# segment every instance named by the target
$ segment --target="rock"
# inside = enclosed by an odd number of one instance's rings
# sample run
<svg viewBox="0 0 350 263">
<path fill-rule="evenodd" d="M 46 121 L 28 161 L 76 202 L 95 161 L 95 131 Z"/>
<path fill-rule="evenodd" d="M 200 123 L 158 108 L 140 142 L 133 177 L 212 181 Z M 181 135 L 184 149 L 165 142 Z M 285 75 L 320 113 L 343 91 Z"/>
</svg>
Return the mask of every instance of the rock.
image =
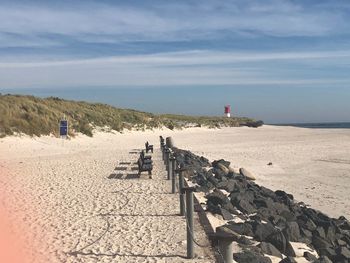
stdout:
<svg viewBox="0 0 350 263">
<path fill-rule="evenodd" d="M 325 230 L 326 234 L 326 239 L 333 242 L 336 240 L 336 227 L 331 225 L 332 226 L 328 226 Z"/>
<path fill-rule="evenodd" d="M 317 257 L 309 252 L 305 251 L 303 256 L 304 256 L 305 259 L 309 261 L 313 261 L 317 260 Z"/>
<path fill-rule="evenodd" d="M 220 190 L 216 190 L 216 188 L 213 192 L 205 196 L 205 197 L 208 201 L 209 202 L 213 203 L 215 205 L 220 205 L 222 206 L 226 203 L 230 202 L 230 201 L 227 196 L 225 196 Z"/>
<path fill-rule="evenodd" d="M 296 219 L 295 215 L 291 212 L 286 210 L 284 210 L 278 214 L 286 219 L 286 221 L 292 222 L 290 221 L 295 221 Z"/>
<path fill-rule="evenodd" d="M 229 202 L 230 203 L 226 203 L 222 205 L 222 209 L 223 208 L 232 214 L 236 215 L 240 215 L 240 212 Z"/>
<path fill-rule="evenodd" d="M 236 181 L 232 179 L 230 179 L 224 182 L 219 182 L 217 185 L 217 186 L 219 189 L 223 189 L 228 192 L 230 193 L 234 191 L 238 186 L 236 185 Z"/>
<path fill-rule="evenodd" d="M 255 207 L 253 203 L 254 199 L 255 199 L 254 192 L 249 190 L 246 191 L 242 189 L 239 189 L 239 186 L 238 189 L 240 191 L 235 192 L 231 192 L 230 196 L 231 198 L 231 203 L 234 205 L 238 205 L 241 200 L 244 200 L 248 202 L 252 206 L 254 206 L 254 211 L 255 209 Z"/>
<path fill-rule="evenodd" d="M 240 200 L 237 206 L 238 209 L 242 212 L 249 215 L 250 214 L 254 213 L 255 211 L 256 213 L 256 210 L 254 206 L 249 202 L 245 199 L 241 199 L 243 200 Z"/>
<path fill-rule="evenodd" d="M 253 244 L 251 240 L 242 235 L 243 236 L 239 236 L 241 237 L 237 240 L 235 241 L 238 242 L 240 244 L 247 245 L 251 245 Z"/>
<path fill-rule="evenodd" d="M 224 165 L 222 163 L 218 163 L 217 166 L 217 168 L 224 172 L 225 176 L 226 175 L 230 172 L 228 168 Z"/>
<path fill-rule="evenodd" d="M 339 239 L 335 242 L 339 245 L 337 246 L 346 246 L 347 244 L 344 240 L 340 239 Z"/>
<path fill-rule="evenodd" d="M 207 180 L 215 186 L 219 183 L 219 180 L 212 175 L 213 174 L 208 174 L 207 176 Z"/>
<path fill-rule="evenodd" d="M 218 164 L 219 165 L 220 164 L 224 166 L 228 169 L 229 165 L 230 167 L 230 162 L 223 160 L 225 159 L 219 159 L 221 160 L 216 160 L 212 162 L 212 166 L 215 168 L 219 168 Z"/>
<path fill-rule="evenodd" d="M 266 241 L 268 237 L 272 235 L 277 232 L 277 229 L 270 223 L 262 224 L 264 223 L 255 222 L 253 226 L 254 232 L 254 238 L 258 241 Z"/>
<path fill-rule="evenodd" d="M 348 260 L 349 263 L 350 261 L 350 250 L 348 248 L 344 247 L 340 247 L 336 250 L 337 254 L 337 258 L 339 261 L 342 260 Z"/>
<path fill-rule="evenodd" d="M 304 228 L 305 228 L 310 231 L 313 232 L 315 229 L 316 231 L 317 226 L 315 224 L 311 219 L 307 219 L 307 221 L 305 222 L 298 220 L 297 221 L 299 225 L 300 228 L 300 226 Z"/>
<path fill-rule="evenodd" d="M 296 254 L 293 247 L 289 241 L 287 240 L 286 246 L 286 250 L 285 250 L 284 254 L 291 257 L 296 257 Z"/>
<path fill-rule="evenodd" d="M 292 257 L 287 257 L 285 258 L 278 262 L 281 263 L 297 263 L 297 261 Z"/>
<path fill-rule="evenodd" d="M 316 248 L 314 249 L 318 250 L 330 247 L 332 245 L 330 244 L 323 238 L 319 236 L 314 234 L 312 237 L 312 245 Z"/>
<path fill-rule="evenodd" d="M 321 227 L 317 227 L 315 231 L 313 231 L 313 235 L 317 235 L 317 236 L 322 238 L 325 239 L 326 237 L 326 235 L 324 229 Z"/>
<path fill-rule="evenodd" d="M 238 234 L 238 233 L 227 227 L 227 225 L 223 226 L 221 226 L 216 228 L 216 233 L 225 233 L 231 235 L 233 237 L 234 241 L 238 241 L 240 239 L 241 235 Z"/>
<path fill-rule="evenodd" d="M 285 229 L 287 226 L 287 222 L 285 218 L 278 215 L 273 215 L 275 216 L 270 216 L 268 219 L 274 226 L 280 229 Z"/>
<path fill-rule="evenodd" d="M 282 253 L 288 256 L 295 256 L 286 253 L 287 251 L 287 241 L 285 237 L 281 231 L 276 231 L 278 232 L 275 232 L 271 235 L 266 238 L 266 241 L 271 243 L 272 244 Z"/>
<path fill-rule="evenodd" d="M 226 225 L 226 227 L 235 232 L 241 235 L 252 236 L 253 236 L 253 227 L 248 223 L 240 223 L 228 222 L 230 223 Z"/>
<path fill-rule="evenodd" d="M 255 198 L 257 199 L 253 200 L 253 202 L 257 209 L 258 209 L 262 207 L 268 208 L 266 207 L 268 207 L 267 203 L 267 199 L 263 198 Z"/>
<path fill-rule="evenodd" d="M 289 194 L 288 194 L 285 192 L 280 190 L 276 190 L 278 191 L 275 191 L 276 196 L 278 201 L 283 203 L 288 206 L 290 206 L 293 202 L 294 198 L 293 195 Z"/>
<path fill-rule="evenodd" d="M 240 174 L 244 176 L 249 180 L 256 180 L 256 177 L 250 172 L 244 168 L 240 168 Z"/>
<path fill-rule="evenodd" d="M 229 170 L 235 174 L 240 174 L 240 168 L 236 167 L 234 167 Z"/>
<path fill-rule="evenodd" d="M 326 262 L 330 260 L 341 263 L 349 261 L 348 256 L 350 248 L 350 222 L 344 217 L 334 219 L 316 210 L 309 208 L 303 203 L 296 203 L 292 195 L 280 190 L 274 192 L 253 182 L 248 178 L 256 179 L 253 174 L 243 168 L 238 171 L 231 167 L 229 162 L 222 159 L 213 162 L 211 170 L 206 168 L 211 164 L 206 158 L 197 156 L 188 151 L 184 151 L 174 147 L 175 155 L 180 166 L 187 168 L 186 177 L 198 185 L 197 189 L 208 192 L 214 188 L 225 190 L 226 194 L 222 193 L 217 190 L 207 195 L 207 210 L 221 215 L 228 220 L 232 220 L 232 213 L 248 223 L 236 224 L 228 223 L 227 227 L 241 233 L 237 235 L 246 235 L 253 236 L 263 242 L 269 243 L 286 256 L 294 256 L 295 252 L 289 241 L 296 242 L 302 242 L 315 248 L 321 257 L 317 262 Z M 240 243 L 243 247 L 251 243 L 247 238 L 240 236 Z M 258 246 L 249 248 L 252 249 L 259 250 Z M 254 251 L 253 254 L 260 254 L 260 251 Z M 305 256 L 311 258 L 310 254 Z"/>
<path fill-rule="evenodd" d="M 255 252 L 247 250 L 243 250 L 242 252 L 238 253 L 234 253 L 233 256 L 234 260 L 239 263 L 272 263 L 271 259 Z"/>
<path fill-rule="evenodd" d="M 225 209 L 224 209 L 220 207 L 220 212 L 224 220 L 232 220 L 233 218 L 233 217 L 230 212 Z"/>
<path fill-rule="evenodd" d="M 299 225 L 295 222 L 288 222 L 286 223 L 286 227 L 283 231 L 284 234 L 287 239 L 288 240 L 294 242 L 298 242 L 300 238 L 300 232 Z"/>
<path fill-rule="evenodd" d="M 269 209 L 265 208 L 261 207 L 263 208 L 258 209 L 257 213 L 263 218 L 267 218 L 268 220 L 268 218 L 276 216 L 274 212 Z"/>
<path fill-rule="evenodd" d="M 283 258 L 282 255 L 278 249 L 271 244 L 270 243 L 262 242 L 258 245 L 258 246 L 264 254 L 266 254 L 281 258 Z"/>
<path fill-rule="evenodd" d="M 274 164 L 271 162 L 270 162 L 266 165 L 271 166 Z"/>
<path fill-rule="evenodd" d="M 314 263 L 332 263 L 332 261 L 326 256 L 321 256 L 320 258 L 313 262 Z"/>
<path fill-rule="evenodd" d="M 306 238 L 311 240 L 312 238 L 312 232 L 304 228 L 300 228 L 300 233 L 301 231 L 302 236 L 306 237 Z"/>
</svg>

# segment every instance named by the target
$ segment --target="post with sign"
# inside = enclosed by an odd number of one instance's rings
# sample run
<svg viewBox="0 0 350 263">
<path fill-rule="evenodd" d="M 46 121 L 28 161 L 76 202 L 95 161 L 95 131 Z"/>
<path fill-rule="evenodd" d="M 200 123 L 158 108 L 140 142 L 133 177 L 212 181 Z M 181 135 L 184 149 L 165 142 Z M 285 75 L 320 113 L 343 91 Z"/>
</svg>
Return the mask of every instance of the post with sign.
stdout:
<svg viewBox="0 0 350 263">
<path fill-rule="evenodd" d="M 60 137 L 64 139 L 66 139 L 68 135 L 68 120 L 67 120 L 64 118 L 60 120 L 59 129 Z"/>
</svg>

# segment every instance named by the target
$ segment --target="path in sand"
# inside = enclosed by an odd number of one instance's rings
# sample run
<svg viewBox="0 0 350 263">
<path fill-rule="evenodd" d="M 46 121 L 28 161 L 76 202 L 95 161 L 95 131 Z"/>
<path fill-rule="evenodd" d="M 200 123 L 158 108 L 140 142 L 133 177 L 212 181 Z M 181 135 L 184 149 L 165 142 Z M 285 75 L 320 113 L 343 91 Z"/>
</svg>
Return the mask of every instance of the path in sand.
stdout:
<svg viewBox="0 0 350 263">
<path fill-rule="evenodd" d="M 153 179 L 149 179 L 146 172 L 139 179 L 134 169 L 138 154 L 132 153 L 132 148 L 122 141 L 116 140 L 111 143 L 107 136 L 99 141 L 98 145 L 92 140 L 77 147 L 79 140 L 69 142 L 63 147 L 58 144 L 57 148 L 64 148 L 56 151 L 57 155 L 51 157 L 46 151 L 55 148 L 51 139 L 47 139 L 50 145 L 42 144 L 42 150 L 33 154 L 28 154 L 33 147 L 24 148 L 19 157 L 13 157 L 8 165 L 12 167 L 9 175 L 11 179 L 0 181 L 1 186 L 7 193 L 4 200 L 15 220 L 24 224 L 16 224 L 17 231 L 30 241 L 25 249 L 30 251 L 35 244 L 37 262 L 184 262 L 214 262 L 211 250 L 196 247 L 196 260 L 186 260 L 186 223 L 184 217 L 179 216 L 179 194 L 171 194 L 171 182 L 166 179 L 166 172 L 161 157 L 161 150 L 156 150 L 152 158 L 154 162 Z M 195 238 L 203 244 L 209 243 L 197 218 L 195 218 Z M 143 146 L 138 142 L 142 138 L 134 141 L 131 145 Z M 35 213 L 27 209 L 35 208 Z"/>
</svg>

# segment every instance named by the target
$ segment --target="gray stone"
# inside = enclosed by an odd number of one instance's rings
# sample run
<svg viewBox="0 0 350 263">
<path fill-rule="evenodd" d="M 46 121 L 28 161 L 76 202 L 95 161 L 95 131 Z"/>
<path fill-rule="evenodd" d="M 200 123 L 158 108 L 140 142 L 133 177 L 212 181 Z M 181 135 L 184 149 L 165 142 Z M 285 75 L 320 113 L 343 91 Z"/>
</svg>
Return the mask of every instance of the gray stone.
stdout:
<svg viewBox="0 0 350 263">
<path fill-rule="evenodd" d="M 332 263 L 332 261 L 326 256 L 321 256 L 320 258 L 313 262 L 314 263 Z"/>
<path fill-rule="evenodd" d="M 286 227 L 283 231 L 284 234 L 287 239 L 288 240 L 294 242 L 298 242 L 300 238 L 300 232 L 299 225 L 295 222 L 288 222 L 286 223 Z"/>
<path fill-rule="evenodd" d="M 219 207 L 222 216 L 224 220 L 232 220 L 233 218 L 232 214 L 228 211 L 225 209 L 220 207 L 220 209 Z"/>
<path fill-rule="evenodd" d="M 240 168 L 240 174 L 244 176 L 249 180 L 256 180 L 256 176 L 255 176 L 250 172 L 246 169 L 244 168 Z"/>
<path fill-rule="evenodd" d="M 218 163 L 217 165 L 218 169 L 222 170 L 226 176 L 229 172 L 230 172 L 228 168 L 224 165 L 222 163 Z"/>
<path fill-rule="evenodd" d="M 339 247 L 341 248 L 338 248 L 336 252 L 338 253 L 336 254 L 340 257 L 339 258 L 345 259 L 350 261 L 350 250 L 348 248 L 344 247 Z"/>
<path fill-rule="evenodd" d="M 270 243 L 265 242 L 261 242 L 258 246 L 264 254 L 266 254 L 281 258 L 281 259 L 283 258 L 282 255 L 278 249 Z"/>
<path fill-rule="evenodd" d="M 317 260 L 317 257 L 314 255 L 306 251 L 305 251 L 303 256 L 304 256 L 305 259 L 309 261 L 313 261 Z"/>
<path fill-rule="evenodd" d="M 262 224 L 264 223 L 259 223 L 257 222 L 254 227 L 254 237 L 255 237 L 257 241 L 266 241 L 268 237 L 272 235 L 277 232 L 277 231 L 274 226 L 270 223 Z"/>
<path fill-rule="evenodd" d="M 287 257 L 283 259 L 278 263 L 297 263 L 297 261 L 292 257 Z"/>
<path fill-rule="evenodd" d="M 275 232 L 266 239 L 269 242 L 275 246 L 281 253 L 286 254 L 287 242 L 286 238 L 285 237 L 281 231 L 276 231 L 278 232 Z"/>
<path fill-rule="evenodd" d="M 237 233 L 241 235 L 252 236 L 253 236 L 253 230 L 251 225 L 247 223 L 240 223 L 228 222 L 230 223 L 224 226 L 226 227 Z"/>
<path fill-rule="evenodd" d="M 254 206 L 250 204 L 250 202 L 244 199 L 243 199 L 241 200 L 240 200 L 238 205 L 237 206 L 240 211 L 246 214 L 248 214 L 248 215 L 253 213 L 257 211 L 256 210 Z"/>
</svg>

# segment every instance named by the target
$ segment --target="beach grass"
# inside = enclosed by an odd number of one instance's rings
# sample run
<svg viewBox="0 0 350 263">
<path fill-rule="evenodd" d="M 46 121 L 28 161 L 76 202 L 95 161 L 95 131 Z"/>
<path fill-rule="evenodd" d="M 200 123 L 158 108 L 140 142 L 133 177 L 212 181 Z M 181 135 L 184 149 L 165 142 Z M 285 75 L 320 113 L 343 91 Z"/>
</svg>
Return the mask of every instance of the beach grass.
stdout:
<svg viewBox="0 0 350 263">
<path fill-rule="evenodd" d="M 229 118 L 221 117 L 199 116 L 193 116 L 166 114 L 159 115 L 130 109 L 124 109 L 118 108 L 105 104 L 66 100 L 56 97 L 40 98 L 32 96 L 14 95 L 6 94 L 8 95 L 0 95 L 0 137 L 16 134 L 25 134 L 31 136 L 51 135 L 58 136 L 58 127 L 60 119 L 65 116 L 69 122 L 69 135 L 73 136 L 78 132 L 82 133 L 89 136 L 93 136 L 94 129 L 98 128 L 104 131 L 109 131 L 113 130 L 121 132 L 125 129 L 131 129 L 142 130 L 166 127 L 170 129 L 180 129 L 190 127 L 207 127 L 211 128 L 230 127 L 235 127 L 244 125 L 253 126 L 258 126 L 263 123 L 249 118 L 239 117 L 233 117 Z"/>
</svg>

